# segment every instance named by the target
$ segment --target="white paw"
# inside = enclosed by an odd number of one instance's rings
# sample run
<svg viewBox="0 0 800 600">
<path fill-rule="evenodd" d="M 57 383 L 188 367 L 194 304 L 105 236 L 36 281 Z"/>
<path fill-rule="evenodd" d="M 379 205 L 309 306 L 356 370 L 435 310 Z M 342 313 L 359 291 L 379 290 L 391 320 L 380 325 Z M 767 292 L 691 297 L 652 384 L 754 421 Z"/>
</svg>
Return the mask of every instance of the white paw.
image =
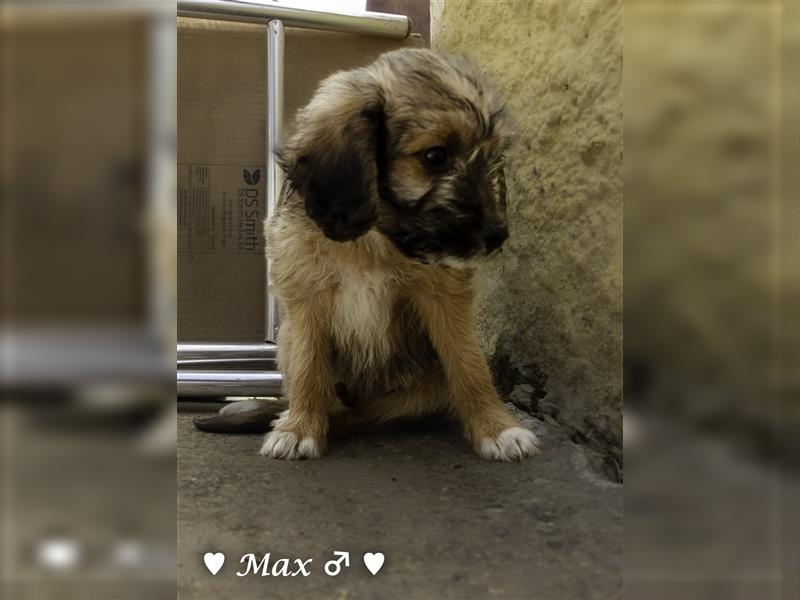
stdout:
<svg viewBox="0 0 800 600">
<path fill-rule="evenodd" d="M 266 436 L 260 454 L 274 458 L 291 460 L 313 458 L 317 458 L 321 455 L 319 446 L 314 438 L 310 437 L 305 437 L 300 440 L 294 432 L 280 431 L 271 431 Z"/>
<path fill-rule="evenodd" d="M 539 453 L 538 439 L 534 433 L 522 427 L 509 427 L 501 432 L 496 438 L 482 438 L 478 451 L 481 457 L 488 460 L 503 461 L 520 461 Z"/>
</svg>

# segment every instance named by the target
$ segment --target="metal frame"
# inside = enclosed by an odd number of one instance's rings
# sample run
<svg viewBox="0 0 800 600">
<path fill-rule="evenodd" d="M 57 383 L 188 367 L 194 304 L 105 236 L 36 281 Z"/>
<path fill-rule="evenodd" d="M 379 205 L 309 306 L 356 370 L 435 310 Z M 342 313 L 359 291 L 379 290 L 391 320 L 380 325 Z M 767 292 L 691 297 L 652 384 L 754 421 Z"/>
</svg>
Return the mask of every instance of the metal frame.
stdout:
<svg viewBox="0 0 800 600">
<path fill-rule="evenodd" d="M 277 145 L 282 137 L 284 99 L 283 95 L 284 85 L 284 25 L 280 20 L 274 19 L 267 24 L 267 69 L 266 76 L 267 88 L 266 93 L 267 99 L 266 106 L 267 138 L 266 155 L 267 219 L 271 219 L 278 201 L 283 183 L 283 172 L 279 165 L 276 151 Z M 268 259 L 266 273 L 266 293 L 265 340 L 276 343 L 279 324 L 279 318 L 277 301 L 272 291 L 269 280 L 271 269 L 271 260 Z"/>
<path fill-rule="evenodd" d="M 177 0 L 177 16 L 249 23 L 264 24 L 271 20 L 279 20 L 288 27 L 333 31 L 404 39 L 410 34 L 411 22 L 407 16 L 373 12 L 352 13 L 339 11 L 318 11 L 277 5 L 270 3 L 247 2 L 236 0 Z"/>
<path fill-rule="evenodd" d="M 210 363 L 257 363 L 275 369 L 277 362 L 277 345 L 269 343 L 263 344 L 177 344 L 177 363 L 179 368 L 191 368 Z"/>
<path fill-rule="evenodd" d="M 177 373 L 178 395 L 185 397 L 255 396 L 279 396 L 282 392 L 282 374 L 277 371 L 233 371 L 183 370 L 179 369 Z"/>
<path fill-rule="evenodd" d="M 278 163 L 276 149 L 282 135 L 284 83 L 284 26 L 405 39 L 410 34 L 411 22 L 407 16 L 371 12 L 355 13 L 310 10 L 235 0 L 178 0 L 177 16 L 251 23 L 266 24 L 267 41 L 266 163 L 267 218 L 272 218 L 283 184 L 283 173 Z M 178 396 L 190 397 L 251 396 L 280 396 L 283 378 L 277 370 L 277 334 L 280 322 L 277 302 L 269 284 L 270 262 L 267 268 L 264 344 L 179 344 L 177 350 L 177 376 Z"/>
</svg>

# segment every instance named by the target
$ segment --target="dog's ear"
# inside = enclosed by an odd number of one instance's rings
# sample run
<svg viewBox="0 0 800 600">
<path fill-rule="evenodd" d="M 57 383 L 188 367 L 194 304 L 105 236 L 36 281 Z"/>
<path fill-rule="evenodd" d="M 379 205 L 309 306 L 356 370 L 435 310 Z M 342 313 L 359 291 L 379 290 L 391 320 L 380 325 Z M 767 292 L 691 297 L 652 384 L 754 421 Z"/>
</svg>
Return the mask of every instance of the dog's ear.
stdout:
<svg viewBox="0 0 800 600">
<path fill-rule="evenodd" d="M 296 134 L 289 140 L 281 155 L 281 162 L 291 184 L 304 199 L 306 212 L 317 224 L 327 237 L 336 241 L 354 240 L 368 231 L 377 220 L 378 170 L 377 161 L 382 157 L 385 130 L 382 92 L 367 70 L 360 70 L 335 74 L 323 82 L 312 101 L 298 115 Z"/>
</svg>

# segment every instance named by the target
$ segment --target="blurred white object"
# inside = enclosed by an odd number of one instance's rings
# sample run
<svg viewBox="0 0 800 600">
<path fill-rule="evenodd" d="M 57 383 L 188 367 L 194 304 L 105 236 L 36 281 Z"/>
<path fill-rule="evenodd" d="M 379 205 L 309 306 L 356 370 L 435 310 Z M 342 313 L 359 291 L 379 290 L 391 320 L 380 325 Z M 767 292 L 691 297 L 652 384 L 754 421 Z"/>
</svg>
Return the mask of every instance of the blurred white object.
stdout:
<svg viewBox="0 0 800 600">
<path fill-rule="evenodd" d="M 75 541 L 64 538 L 53 538 L 41 542 L 37 549 L 37 559 L 40 565 L 49 569 L 61 571 L 73 570 L 80 563 L 81 552 L 79 547 Z"/>
</svg>

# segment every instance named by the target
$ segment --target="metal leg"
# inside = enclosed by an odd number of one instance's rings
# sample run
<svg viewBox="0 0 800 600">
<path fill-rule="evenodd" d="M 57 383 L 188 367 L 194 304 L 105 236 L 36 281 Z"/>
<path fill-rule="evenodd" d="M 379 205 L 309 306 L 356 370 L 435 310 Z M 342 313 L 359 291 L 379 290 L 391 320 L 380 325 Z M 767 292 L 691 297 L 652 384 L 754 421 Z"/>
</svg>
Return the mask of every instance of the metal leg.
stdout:
<svg viewBox="0 0 800 600">
<path fill-rule="evenodd" d="M 277 161 L 276 148 L 280 142 L 282 135 L 284 97 L 283 99 L 284 47 L 284 26 L 280 20 L 274 19 L 267 23 L 267 65 L 266 88 L 267 103 L 266 152 L 267 219 L 271 218 L 274 213 L 283 183 L 283 173 Z M 271 289 L 270 276 L 271 261 L 267 260 L 267 276 L 265 330 L 265 340 L 276 342 L 279 325 L 279 319 L 277 301 Z"/>
</svg>

